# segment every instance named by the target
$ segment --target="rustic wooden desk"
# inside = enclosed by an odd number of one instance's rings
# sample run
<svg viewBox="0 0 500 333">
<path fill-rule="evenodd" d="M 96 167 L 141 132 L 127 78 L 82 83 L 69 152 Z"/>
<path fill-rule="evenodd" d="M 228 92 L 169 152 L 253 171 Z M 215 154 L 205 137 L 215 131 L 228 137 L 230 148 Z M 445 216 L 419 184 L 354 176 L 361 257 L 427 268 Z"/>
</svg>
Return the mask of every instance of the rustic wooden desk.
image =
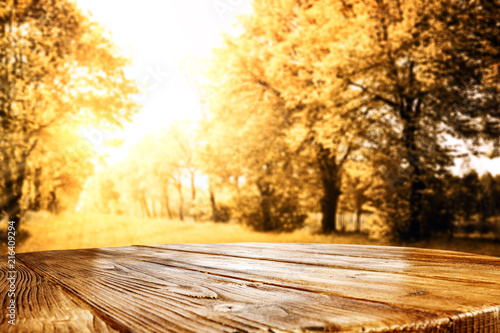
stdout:
<svg viewBox="0 0 500 333">
<path fill-rule="evenodd" d="M 6 316 L 7 270 L 6 261 L 2 261 L 1 332 L 287 332 L 388 331 L 471 332 L 500 332 L 500 258 L 453 252 L 408 248 L 319 244 L 290 244 L 242 243 L 236 244 L 163 245 L 42 252 L 18 254 L 16 258 L 16 326 L 9 325 Z"/>
</svg>

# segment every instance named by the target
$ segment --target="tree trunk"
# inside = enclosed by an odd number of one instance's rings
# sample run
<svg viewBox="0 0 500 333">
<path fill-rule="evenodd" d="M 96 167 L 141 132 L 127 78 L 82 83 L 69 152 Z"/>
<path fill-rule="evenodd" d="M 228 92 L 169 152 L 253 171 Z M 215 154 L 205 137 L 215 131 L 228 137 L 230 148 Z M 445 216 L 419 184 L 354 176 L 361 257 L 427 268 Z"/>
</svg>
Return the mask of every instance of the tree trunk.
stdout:
<svg viewBox="0 0 500 333">
<path fill-rule="evenodd" d="M 42 168 L 38 167 L 39 168 L 35 168 L 35 189 L 34 210 L 38 211 L 43 208 L 42 207 Z"/>
<path fill-rule="evenodd" d="M 156 200 L 152 199 L 154 200 L 151 200 L 151 206 L 152 216 L 153 218 L 157 218 L 158 216 L 156 201 Z"/>
<path fill-rule="evenodd" d="M 20 227 L 21 223 L 21 212 L 22 214 L 20 203 L 22 195 L 23 194 L 19 193 L 14 195 L 9 195 L 9 198 L 7 202 L 8 216 L 8 220 L 14 222 L 14 226 L 16 231 L 18 231 Z"/>
<path fill-rule="evenodd" d="M 277 228 L 273 223 L 271 211 L 271 203 L 273 191 L 270 184 L 264 184 L 264 185 L 257 183 L 257 186 L 259 190 L 261 197 L 260 208 L 261 206 L 262 221 L 261 230 L 266 232 L 267 231 L 271 231 Z"/>
<path fill-rule="evenodd" d="M 193 172 L 192 171 L 190 175 L 191 191 L 191 200 L 194 202 L 196 199 L 196 195 L 195 178 L 195 173 Z"/>
<path fill-rule="evenodd" d="M 410 186 L 409 209 L 409 220 L 406 238 L 409 240 L 420 240 L 424 234 L 422 216 L 421 217 L 423 195 L 421 194 L 425 188 L 425 184 L 422 179 L 422 172 L 419 152 L 416 142 L 416 136 L 418 128 L 418 121 L 422 99 L 404 98 L 401 107 L 401 116 L 403 120 L 403 142 L 407 152 L 408 160 L 410 166 L 409 179 Z"/>
<path fill-rule="evenodd" d="M 262 198 L 261 203 L 262 219 L 262 231 L 267 232 L 267 231 L 271 231 L 275 228 L 273 228 L 271 215 L 270 208 L 270 200 L 269 196 L 265 195 Z"/>
<path fill-rule="evenodd" d="M 164 197 L 164 202 L 167 214 L 169 219 L 173 219 L 173 216 L 170 205 L 170 200 L 168 191 L 168 187 L 166 187 L 165 186 L 163 195 Z"/>
<path fill-rule="evenodd" d="M 409 222 L 407 239 L 421 240 L 423 234 L 422 231 L 421 210 L 422 198 L 423 200 L 422 191 L 426 188 L 421 178 L 421 172 L 416 151 L 415 144 L 410 142 L 407 146 L 409 150 L 410 172 L 409 178 L 410 186 L 409 209 Z"/>
<path fill-rule="evenodd" d="M 340 185 L 341 181 L 340 171 L 335 159 L 335 156 L 330 156 L 330 149 L 325 149 L 320 144 L 317 157 L 320 168 L 323 188 L 323 196 L 321 200 L 322 223 L 322 232 L 328 234 L 336 231 L 337 226 L 336 223 L 336 217 L 338 204 L 341 193 Z"/>
<path fill-rule="evenodd" d="M 14 226 L 16 231 L 19 230 L 21 223 L 21 216 L 22 212 L 21 207 L 22 189 L 25 177 L 26 158 L 24 158 L 20 163 L 16 163 L 16 170 L 12 170 L 7 162 L 7 167 L 5 187 L 5 191 L 7 199 L 7 202 L 3 210 L 7 213 L 9 221 L 14 221 Z"/>
<path fill-rule="evenodd" d="M 6 168 L 4 173 L 5 175 L 4 190 L 6 198 L 6 203 L 0 207 L 0 213 L 7 214 L 9 220 L 14 222 L 14 226 L 16 230 L 19 230 L 21 223 L 22 208 L 21 207 L 21 201 L 23 193 L 23 185 L 25 181 L 26 175 L 27 159 L 28 157 L 36 146 L 38 141 L 36 139 L 31 145 L 28 140 L 24 140 L 25 150 L 20 155 L 17 161 L 13 151 L 10 153 L 3 153 L 4 164 Z M 14 163 L 10 163 L 11 157 Z"/>
<path fill-rule="evenodd" d="M 184 221 L 184 217 L 183 210 L 184 200 L 182 190 L 182 184 L 179 180 L 176 185 L 179 196 L 179 219 L 182 221 Z"/>
<path fill-rule="evenodd" d="M 422 229 L 423 225 L 421 215 L 421 206 L 423 197 L 421 192 L 425 189 L 425 185 L 420 179 L 420 172 L 415 170 L 411 176 L 410 184 L 410 194 L 409 205 L 410 215 L 408 233 L 407 239 L 419 240 L 422 238 L 424 233 Z"/>
<path fill-rule="evenodd" d="M 323 179 L 323 186 L 324 194 L 321 200 L 322 222 L 322 233 L 328 234 L 336 231 L 336 219 L 338 203 L 341 192 L 337 182 L 325 179 Z"/>
<path fill-rule="evenodd" d="M 212 220 L 215 222 L 220 222 L 218 221 L 219 219 L 218 210 L 217 208 L 215 196 L 214 192 L 210 189 L 209 188 L 210 201 L 212 212 Z"/>
<path fill-rule="evenodd" d="M 50 191 L 50 199 L 47 207 L 49 211 L 53 213 L 57 213 L 58 209 L 58 203 L 56 191 L 56 188 L 55 188 Z"/>
<path fill-rule="evenodd" d="M 212 213 L 212 221 L 216 222 L 220 222 L 219 219 L 219 215 L 217 207 L 215 193 L 213 189 L 212 177 L 210 176 L 209 175 L 208 182 L 208 188 L 209 192 L 210 202 Z"/>
<path fill-rule="evenodd" d="M 142 192 L 140 196 L 140 203 L 143 213 L 149 218 L 151 218 L 151 214 L 149 210 L 145 194 Z"/>
<path fill-rule="evenodd" d="M 31 208 L 34 211 L 39 211 L 41 208 L 41 199 L 42 201 L 41 194 L 41 177 L 42 171 L 41 167 L 36 167 L 34 173 L 34 181 L 33 186 L 34 184 L 34 191 Z"/>
<path fill-rule="evenodd" d="M 359 233 L 361 232 L 361 209 L 357 209 L 356 214 L 356 232 Z"/>
</svg>

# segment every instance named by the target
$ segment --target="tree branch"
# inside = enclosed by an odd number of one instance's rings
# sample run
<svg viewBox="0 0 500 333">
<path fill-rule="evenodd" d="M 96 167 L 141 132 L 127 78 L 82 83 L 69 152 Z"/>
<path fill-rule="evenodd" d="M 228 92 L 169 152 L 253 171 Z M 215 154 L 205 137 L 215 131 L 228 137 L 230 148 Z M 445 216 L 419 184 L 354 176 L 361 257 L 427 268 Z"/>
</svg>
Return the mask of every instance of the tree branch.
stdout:
<svg viewBox="0 0 500 333">
<path fill-rule="evenodd" d="M 370 92 L 368 88 L 358 83 L 351 81 L 353 80 L 348 80 L 348 83 L 353 86 L 359 88 L 364 92 L 370 94 L 372 94 L 374 100 L 378 100 L 383 102 L 394 108 L 398 107 L 398 104 L 395 102 L 378 94 L 377 94 Z"/>
<path fill-rule="evenodd" d="M 353 146 L 350 142 L 347 147 L 346 153 L 344 155 L 341 159 L 339 163 L 338 162 L 338 167 L 341 168 L 348 158 L 352 150 L 352 146 Z"/>
<path fill-rule="evenodd" d="M 259 79 L 253 74 L 252 75 L 256 81 L 256 83 L 260 85 L 268 90 L 277 97 L 280 98 L 281 98 L 281 93 L 276 89 L 270 86 L 270 84 L 263 80 Z"/>
</svg>

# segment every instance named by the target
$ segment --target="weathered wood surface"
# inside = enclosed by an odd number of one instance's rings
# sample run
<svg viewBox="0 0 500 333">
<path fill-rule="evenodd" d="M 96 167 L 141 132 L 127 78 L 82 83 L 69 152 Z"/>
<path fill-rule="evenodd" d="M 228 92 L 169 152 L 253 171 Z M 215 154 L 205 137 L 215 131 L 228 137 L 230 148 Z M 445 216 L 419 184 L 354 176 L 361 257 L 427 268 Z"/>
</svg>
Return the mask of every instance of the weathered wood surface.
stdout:
<svg viewBox="0 0 500 333">
<path fill-rule="evenodd" d="M 94 311 L 84 306 L 54 284 L 18 261 L 16 265 L 16 285 L 15 298 L 17 307 L 16 312 L 16 326 L 8 324 L 7 311 L 7 303 L 11 298 L 6 296 L 8 291 L 7 270 L 7 263 L 3 260 L 0 264 L 0 302 L 2 310 L 0 314 L 0 332 L 116 332 L 99 317 L 95 315 Z"/>
<path fill-rule="evenodd" d="M 160 245 L 78 250 L 38 252 L 17 255 L 18 286 L 16 326 L 8 325 L 5 315 L 6 301 L 6 265 L 1 266 L 2 280 L 0 332 L 224 332 L 345 332 L 379 331 L 460 332 L 500 332 L 500 258 L 445 251 L 405 248 L 349 245 L 242 243 L 238 244 L 204 244 Z"/>
</svg>

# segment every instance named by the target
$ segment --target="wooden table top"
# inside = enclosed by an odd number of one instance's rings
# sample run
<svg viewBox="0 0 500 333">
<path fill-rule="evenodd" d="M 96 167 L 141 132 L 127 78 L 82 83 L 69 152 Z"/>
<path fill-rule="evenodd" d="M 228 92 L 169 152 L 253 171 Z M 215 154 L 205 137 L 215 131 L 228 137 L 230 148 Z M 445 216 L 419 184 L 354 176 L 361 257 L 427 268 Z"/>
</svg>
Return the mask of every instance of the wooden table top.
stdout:
<svg viewBox="0 0 500 333">
<path fill-rule="evenodd" d="M 136 246 L 113 248 L 52 251 L 16 254 L 16 326 L 9 325 L 6 316 L 7 298 L 7 261 L 2 261 L 0 332 L 7 332 L 299 332 L 427 331 L 432 332 L 500 332 L 500 258 L 455 252 L 410 248 L 322 244 L 297 244 L 240 243 L 236 244 L 195 244 Z"/>
</svg>

